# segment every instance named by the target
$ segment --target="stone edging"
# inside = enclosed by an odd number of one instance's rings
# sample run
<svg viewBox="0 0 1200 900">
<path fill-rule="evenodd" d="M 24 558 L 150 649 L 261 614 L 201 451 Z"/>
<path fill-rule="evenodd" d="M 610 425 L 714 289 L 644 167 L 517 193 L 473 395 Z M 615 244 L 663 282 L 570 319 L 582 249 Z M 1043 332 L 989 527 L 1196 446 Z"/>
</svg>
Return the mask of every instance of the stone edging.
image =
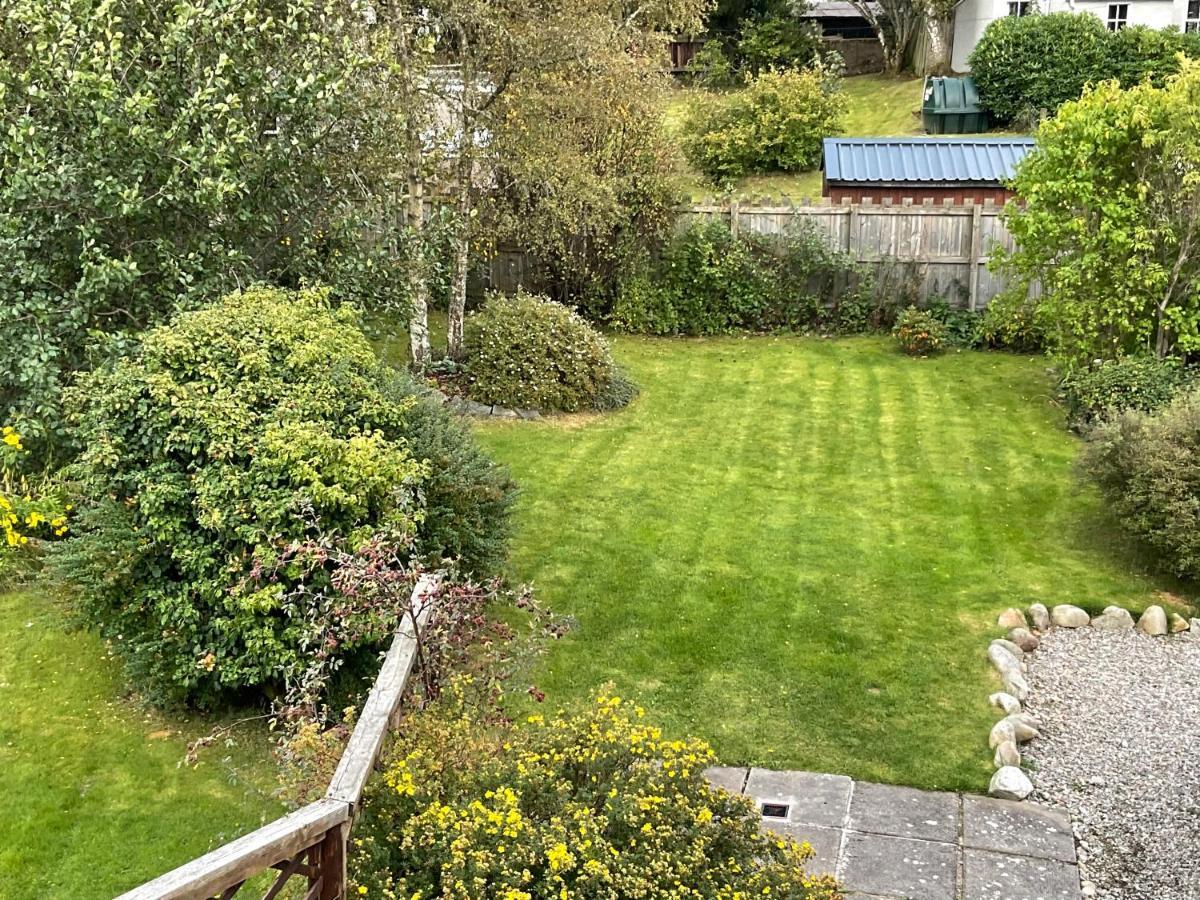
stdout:
<svg viewBox="0 0 1200 900">
<path fill-rule="evenodd" d="M 535 420 L 543 418 L 541 412 L 535 409 L 512 409 L 496 405 L 481 404 L 468 399 L 457 397 L 452 397 L 437 389 L 431 389 L 428 396 L 444 405 L 452 412 L 461 415 L 477 418 L 489 418 Z"/>
<path fill-rule="evenodd" d="M 1033 792 L 1033 784 L 1021 767 L 1020 744 L 1038 736 L 1041 723 L 1037 718 L 1023 711 L 1023 704 L 1028 698 L 1029 688 L 1024 676 L 1026 669 L 1025 656 L 1038 649 L 1040 637 L 1054 627 L 1070 628 L 1089 627 L 1105 630 L 1137 629 L 1151 636 L 1163 636 L 1185 632 L 1200 636 L 1200 618 L 1185 619 L 1177 613 L 1167 614 L 1161 606 L 1153 605 L 1147 608 L 1136 622 L 1129 610 L 1116 606 L 1107 606 L 1099 616 L 1092 617 L 1081 607 L 1062 603 L 1049 610 L 1040 602 L 1028 606 L 1028 615 L 1015 607 L 1007 608 L 996 621 L 999 626 L 1008 629 L 1007 639 L 993 639 L 988 648 L 988 658 L 1001 677 L 1005 690 L 989 695 L 989 703 L 1004 713 L 1004 717 L 994 724 L 989 735 L 989 746 L 994 750 L 993 763 L 996 769 L 987 790 L 991 796 L 1011 800 L 1024 800 Z"/>
</svg>

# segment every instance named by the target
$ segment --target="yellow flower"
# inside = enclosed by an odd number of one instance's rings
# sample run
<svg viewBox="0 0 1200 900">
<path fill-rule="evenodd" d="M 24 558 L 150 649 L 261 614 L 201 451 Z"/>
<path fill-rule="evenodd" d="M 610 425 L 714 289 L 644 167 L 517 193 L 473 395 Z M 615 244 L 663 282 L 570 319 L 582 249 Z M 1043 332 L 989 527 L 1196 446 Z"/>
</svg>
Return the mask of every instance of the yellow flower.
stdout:
<svg viewBox="0 0 1200 900">
<path fill-rule="evenodd" d="M 547 858 L 553 871 L 557 871 L 568 866 L 571 861 L 571 855 L 566 846 L 565 843 L 559 842 L 547 852 Z"/>
</svg>

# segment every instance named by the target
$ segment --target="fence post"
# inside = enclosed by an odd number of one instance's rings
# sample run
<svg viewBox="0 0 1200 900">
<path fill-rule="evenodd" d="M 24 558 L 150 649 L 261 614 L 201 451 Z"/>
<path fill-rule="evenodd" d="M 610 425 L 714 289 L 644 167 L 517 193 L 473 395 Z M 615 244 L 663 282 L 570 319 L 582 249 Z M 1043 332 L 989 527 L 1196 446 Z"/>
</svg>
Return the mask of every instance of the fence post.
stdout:
<svg viewBox="0 0 1200 900">
<path fill-rule="evenodd" d="M 861 243 L 858 232 L 859 224 L 859 212 L 857 203 L 849 206 L 848 214 L 847 233 L 847 243 L 846 250 L 847 254 L 853 254 L 854 261 L 858 263 L 861 250 Z"/>
<path fill-rule="evenodd" d="M 730 214 L 730 233 L 732 238 L 736 239 L 739 234 L 739 201 L 736 199 L 731 199 L 729 206 Z"/>
<path fill-rule="evenodd" d="M 982 207 L 978 204 L 972 204 L 972 210 L 971 241 L 969 257 L 969 293 L 968 302 L 970 312 L 976 312 L 978 303 L 979 261 L 981 250 L 981 239 Z"/>
<path fill-rule="evenodd" d="M 344 823 L 329 830 L 317 849 L 317 870 L 315 878 L 309 877 L 310 890 L 316 881 L 320 882 L 319 894 L 316 895 L 317 900 L 346 900 L 347 880 L 346 847 L 349 830 L 349 823 Z"/>
</svg>

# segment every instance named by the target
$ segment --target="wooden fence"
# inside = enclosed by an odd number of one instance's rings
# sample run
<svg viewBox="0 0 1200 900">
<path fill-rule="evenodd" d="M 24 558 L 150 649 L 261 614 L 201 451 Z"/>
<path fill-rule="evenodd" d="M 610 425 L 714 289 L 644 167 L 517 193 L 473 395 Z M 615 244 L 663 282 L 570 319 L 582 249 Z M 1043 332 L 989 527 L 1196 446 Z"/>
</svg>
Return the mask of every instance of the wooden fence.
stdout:
<svg viewBox="0 0 1200 900">
<path fill-rule="evenodd" d="M 726 221 L 734 234 L 749 232 L 780 236 L 808 221 L 819 229 L 832 248 L 848 253 L 858 262 L 883 266 L 898 262 L 914 264 L 921 281 L 921 296 L 943 296 L 953 305 L 980 311 L 1006 285 L 1003 277 L 986 269 L 989 255 L 996 245 L 1012 249 L 1014 241 L 998 216 L 1002 207 L 989 203 L 954 206 L 948 202 L 937 206 L 930 199 L 921 204 L 834 204 L 804 200 L 798 205 L 701 202 L 685 211 L 685 216 L 699 216 Z"/>
<path fill-rule="evenodd" d="M 204 900 L 215 897 L 227 900 L 237 894 L 250 878 L 275 869 L 278 873 L 262 898 L 274 900 L 293 877 L 306 879 L 305 900 L 346 900 L 346 851 L 349 834 L 365 785 L 377 762 L 385 737 L 399 715 L 399 704 L 419 651 L 419 631 L 427 618 L 437 580 L 435 576 L 423 576 L 412 593 L 412 616 L 397 632 L 324 797 L 120 896 L 117 900 Z"/>
</svg>

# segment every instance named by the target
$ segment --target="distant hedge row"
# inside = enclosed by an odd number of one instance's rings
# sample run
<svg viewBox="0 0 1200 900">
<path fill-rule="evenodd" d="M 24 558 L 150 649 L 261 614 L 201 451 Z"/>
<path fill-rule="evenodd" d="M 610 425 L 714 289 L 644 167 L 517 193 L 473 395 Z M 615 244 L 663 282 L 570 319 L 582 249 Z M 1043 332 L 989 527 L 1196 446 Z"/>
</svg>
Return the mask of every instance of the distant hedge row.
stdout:
<svg viewBox="0 0 1200 900">
<path fill-rule="evenodd" d="M 1087 84 L 1116 79 L 1126 88 L 1148 79 L 1158 86 L 1179 68 L 1179 54 L 1200 59 L 1200 34 L 1135 26 L 1111 32 L 1096 15 L 1062 12 L 996 19 L 990 24 L 969 58 L 971 71 L 980 92 L 981 103 L 998 123 L 1032 122 L 1044 114 L 1052 114 L 1064 102 L 1078 98 Z"/>
</svg>

